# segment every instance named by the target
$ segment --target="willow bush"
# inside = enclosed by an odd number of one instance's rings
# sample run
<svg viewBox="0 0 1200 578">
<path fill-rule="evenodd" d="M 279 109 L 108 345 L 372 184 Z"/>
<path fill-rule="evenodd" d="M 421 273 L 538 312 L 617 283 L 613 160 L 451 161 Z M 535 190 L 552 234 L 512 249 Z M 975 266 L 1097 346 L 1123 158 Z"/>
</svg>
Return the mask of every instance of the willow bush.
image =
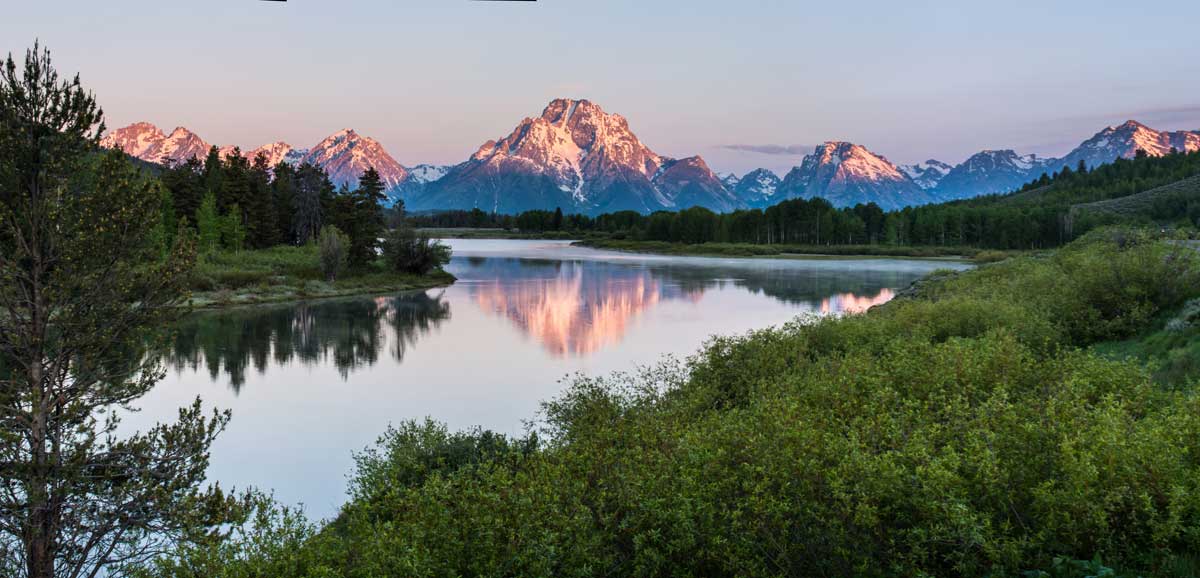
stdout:
<svg viewBox="0 0 1200 578">
<path fill-rule="evenodd" d="M 1197 260 L 1189 250 L 1138 235 L 1109 233 L 1092 235 L 1052 255 L 1019 258 L 925 283 L 917 293 L 860 316 L 799 322 L 738 337 L 716 338 L 688 361 L 661 364 L 634 375 L 578 379 L 544 408 L 534 438 L 512 440 L 477 431 L 451 435 L 435 424 L 408 424 L 359 457 L 350 501 L 335 520 L 303 537 L 284 559 L 259 545 L 222 554 L 186 552 L 162 562 L 158 575 L 251 576 L 266 564 L 287 561 L 278 571 L 291 576 L 1023 576 L 1072 576 L 1110 565 L 1134 575 L 1188 575 L 1200 550 L 1200 404 L 1192 388 L 1163 388 L 1140 365 L 1098 357 L 1083 346 L 1136 332 L 1149 318 L 1199 295 Z"/>
</svg>

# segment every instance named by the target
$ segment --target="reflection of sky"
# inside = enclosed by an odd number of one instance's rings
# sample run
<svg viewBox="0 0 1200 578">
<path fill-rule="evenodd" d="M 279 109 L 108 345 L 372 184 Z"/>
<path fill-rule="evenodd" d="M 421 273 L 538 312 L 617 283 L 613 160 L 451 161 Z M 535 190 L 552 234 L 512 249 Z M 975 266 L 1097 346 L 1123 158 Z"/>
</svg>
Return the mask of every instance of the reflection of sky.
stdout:
<svg viewBox="0 0 1200 578">
<path fill-rule="evenodd" d="M 182 325 L 171 372 L 139 405 L 145 411 L 128 417 L 125 425 L 137 429 L 173 416 L 200 395 L 206 406 L 233 410 L 233 421 L 213 446 L 211 477 L 226 486 L 271 488 L 285 503 L 305 502 L 311 515 L 329 517 L 344 500 L 345 476 L 354 465 L 350 455 L 372 443 L 390 423 L 429 416 L 455 429 L 478 426 L 506 433 L 520 433 L 523 421 L 536 417 L 540 403 L 560 393 L 564 377 L 577 373 L 599 376 L 694 353 L 713 334 L 733 335 L 790 321 L 798 315 L 858 311 L 890 297 L 892 291 L 945 264 L 907 261 L 797 261 L 667 258 L 605 253 L 540 242 L 454 241 L 456 256 L 450 267 L 461 281 L 450 287 L 412 295 L 245 308 L 204 314 Z"/>
</svg>

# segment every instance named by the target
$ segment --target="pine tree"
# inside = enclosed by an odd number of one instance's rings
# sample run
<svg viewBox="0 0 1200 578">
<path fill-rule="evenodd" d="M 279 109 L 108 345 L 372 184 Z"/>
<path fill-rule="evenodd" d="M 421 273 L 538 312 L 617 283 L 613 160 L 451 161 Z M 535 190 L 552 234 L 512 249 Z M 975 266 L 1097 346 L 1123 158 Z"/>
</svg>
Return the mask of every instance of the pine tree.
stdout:
<svg viewBox="0 0 1200 578">
<path fill-rule="evenodd" d="M 349 202 L 345 204 L 344 214 L 341 220 L 350 241 L 349 257 L 352 265 L 360 267 L 368 264 L 376 259 L 380 240 L 384 229 L 383 211 L 380 203 L 386 200 L 385 186 L 379 173 L 373 168 L 368 168 L 360 178 L 358 188 L 348 195 Z"/>
<path fill-rule="evenodd" d="M 194 157 L 183 163 L 175 163 L 168 166 L 161 175 L 161 180 L 170 192 L 173 200 L 175 214 L 190 220 L 198 208 L 205 192 L 203 176 L 203 163 Z"/>
<path fill-rule="evenodd" d="M 260 152 L 255 158 L 248 174 L 249 187 L 246 200 L 245 221 L 248 245 L 254 248 L 265 248 L 273 246 L 278 243 L 279 236 L 276 227 L 276 217 L 273 192 L 271 188 L 271 171 L 266 156 Z"/>
<path fill-rule="evenodd" d="M 251 190 L 249 161 L 241 155 L 240 150 L 235 148 L 233 152 L 227 155 L 222 162 L 223 169 L 220 181 L 221 187 L 217 194 L 217 202 L 218 208 L 224 211 L 234 204 L 244 208 L 248 205 Z"/>
<path fill-rule="evenodd" d="M 304 245 L 314 239 L 324 224 L 327 204 L 326 199 L 332 197 L 332 184 L 323 170 L 315 165 L 305 163 L 296 171 L 296 187 L 294 215 L 292 222 L 294 242 L 298 245 Z"/>
<path fill-rule="evenodd" d="M 270 186 L 275 214 L 275 224 L 279 242 L 286 244 L 295 244 L 296 240 L 293 220 L 295 212 L 296 188 L 296 172 L 291 165 L 281 162 L 274 169 L 274 177 Z"/>
<path fill-rule="evenodd" d="M 46 53 L 35 46 L 19 70 L 10 55 L 0 71 L 0 312 L 0 457 L 0 553 L 0 575 L 45 578 L 114 575 L 229 520 L 221 515 L 229 503 L 218 490 L 201 490 L 211 442 L 228 420 L 228 414 L 205 418 L 198 402 L 180 412 L 178 421 L 128 435 L 120 425 L 121 408 L 133 405 L 155 385 L 160 375 L 153 334 L 174 319 L 195 255 L 187 234 L 181 234 L 165 260 L 154 240 L 153 230 L 162 225 L 163 190 L 118 151 L 96 152 L 104 121 L 93 96 L 75 80 L 59 80 Z"/>
<path fill-rule="evenodd" d="M 203 164 L 203 171 L 202 175 L 203 187 L 204 192 L 213 194 L 219 205 L 222 193 L 224 172 L 224 163 L 220 155 L 219 149 L 213 145 L 209 151 Z"/>
</svg>

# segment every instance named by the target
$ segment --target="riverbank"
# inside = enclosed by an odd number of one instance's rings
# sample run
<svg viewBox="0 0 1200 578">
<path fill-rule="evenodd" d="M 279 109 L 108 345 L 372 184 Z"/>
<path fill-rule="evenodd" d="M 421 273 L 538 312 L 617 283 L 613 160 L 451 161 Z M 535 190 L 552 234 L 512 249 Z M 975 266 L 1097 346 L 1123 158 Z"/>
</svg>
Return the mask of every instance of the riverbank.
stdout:
<svg viewBox="0 0 1200 578">
<path fill-rule="evenodd" d="M 327 282 L 320 271 L 315 247 L 299 247 L 281 246 L 265 250 L 217 253 L 200 259 L 189 283 L 190 297 L 184 305 L 198 309 L 212 309 L 235 306 L 343 297 L 357 295 L 382 294 L 447 286 L 456 282 L 454 276 L 440 269 L 424 276 L 387 271 L 380 262 L 361 269 L 348 271 L 334 282 Z"/>
<path fill-rule="evenodd" d="M 1020 253 L 1016 252 L 985 250 L 968 247 L 864 245 L 760 245 L 753 244 L 721 243 L 686 244 L 655 241 L 643 241 L 608 239 L 589 239 L 575 242 L 573 245 L 605 250 L 678 256 L 732 257 L 743 258 L 795 258 L 810 259 L 833 258 L 839 259 L 856 258 L 870 259 L 877 258 L 910 258 L 925 259 L 970 260 L 977 262 L 993 262 L 1003 260 Z"/>
</svg>

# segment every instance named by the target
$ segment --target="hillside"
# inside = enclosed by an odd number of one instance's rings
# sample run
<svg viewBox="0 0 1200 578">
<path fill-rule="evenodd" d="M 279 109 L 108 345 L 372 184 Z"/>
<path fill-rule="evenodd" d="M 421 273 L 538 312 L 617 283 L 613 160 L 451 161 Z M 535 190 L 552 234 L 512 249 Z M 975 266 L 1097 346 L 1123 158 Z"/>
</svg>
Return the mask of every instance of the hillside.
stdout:
<svg viewBox="0 0 1200 578">
<path fill-rule="evenodd" d="M 1147 218 L 1157 221 L 1175 220 L 1190 216 L 1192 204 L 1200 200 L 1200 175 L 1138 193 L 1117 198 L 1075 205 L 1071 207 L 1071 216 L 1077 218 L 1087 214 L 1100 215 L 1109 215 L 1119 218 Z"/>
</svg>

